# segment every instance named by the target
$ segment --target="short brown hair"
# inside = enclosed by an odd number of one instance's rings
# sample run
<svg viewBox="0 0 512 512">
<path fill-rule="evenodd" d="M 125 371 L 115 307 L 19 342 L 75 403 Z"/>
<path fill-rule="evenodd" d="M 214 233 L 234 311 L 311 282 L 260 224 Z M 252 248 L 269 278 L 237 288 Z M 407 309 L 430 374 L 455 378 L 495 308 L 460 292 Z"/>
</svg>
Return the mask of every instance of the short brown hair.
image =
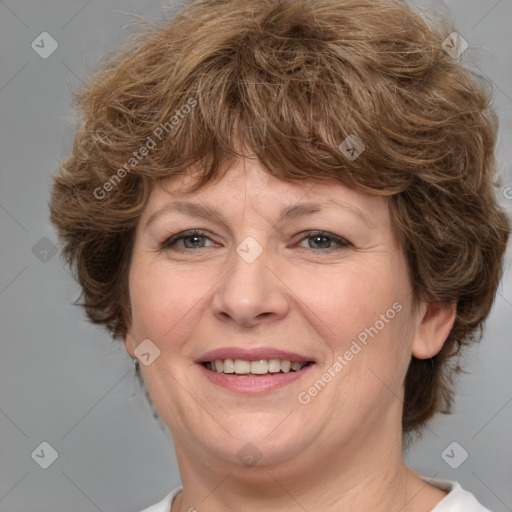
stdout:
<svg viewBox="0 0 512 512">
<path fill-rule="evenodd" d="M 494 153 L 498 125 L 485 81 L 443 50 L 443 41 L 453 29 L 446 23 L 428 21 L 402 2 L 393 0 L 193 0 L 175 19 L 134 36 L 123 48 L 110 54 L 74 97 L 83 123 L 76 134 L 72 155 L 62 163 L 52 189 L 51 220 L 57 227 L 67 262 L 76 269 L 88 318 L 123 337 L 131 320 L 128 275 L 135 227 L 153 186 L 164 179 L 197 171 L 196 190 L 222 177 L 243 147 L 253 152 L 267 172 L 289 182 L 333 180 L 365 192 L 389 197 L 392 221 L 406 256 L 415 301 L 457 303 L 456 320 L 442 350 L 430 360 L 412 359 L 406 378 L 403 426 L 404 433 L 416 432 L 436 411 L 448 411 L 453 398 L 453 375 L 459 370 L 455 357 L 462 346 L 481 339 L 483 322 L 490 312 L 502 272 L 502 262 L 510 227 L 493 194 L 497 171 Z M 356 135 L 367 147 L 355 160 L 349 159 L 338 147 L 349 135 Z"/>
</svg>

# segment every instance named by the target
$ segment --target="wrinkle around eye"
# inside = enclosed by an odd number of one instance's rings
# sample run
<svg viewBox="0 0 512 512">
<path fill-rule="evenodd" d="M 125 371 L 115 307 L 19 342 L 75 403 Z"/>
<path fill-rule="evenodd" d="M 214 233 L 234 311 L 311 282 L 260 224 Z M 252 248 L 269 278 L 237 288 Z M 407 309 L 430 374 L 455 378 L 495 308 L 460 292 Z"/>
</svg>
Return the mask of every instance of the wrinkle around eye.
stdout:
<svg viewBox="0 0 512 512">
<path fill-rule="evenodd" d="M 338 251 L 353 247 L 353 244 L 345 238 L 325 231 L 314 230 L 300 233 L 301 238 L 296 242 L 292 242 L 291 245 L 285 248 L 290 249 L 298 249 L 313 253 L 329 253 Z M 195 252 L 200 249 L 204 249 L 222 246 L 215 242 L 209 234 L 203 230 L 197 229 L 180 232 L 164 239 L 164 241 L 159 244 L 162 251 L 171 251 L 180 253 Z M 327 241 L 331 245 L 328 247 L 312 247 L 309 241 L 322 239 Z M 198 241 L 204 245 L 193 245 L 189 247 L 178 245 L 192 239 L 200 240 Z M 308 246 L 300 245 L 308 242 Z"/>
</svg>

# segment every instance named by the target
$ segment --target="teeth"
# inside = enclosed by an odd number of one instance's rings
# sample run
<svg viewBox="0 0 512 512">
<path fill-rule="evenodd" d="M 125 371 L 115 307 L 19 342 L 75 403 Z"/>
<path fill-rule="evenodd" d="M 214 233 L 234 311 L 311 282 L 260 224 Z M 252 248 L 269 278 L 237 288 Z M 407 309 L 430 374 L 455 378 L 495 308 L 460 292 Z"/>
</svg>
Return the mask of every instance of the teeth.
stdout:
<svg viewBox="0 0 512 512">
<path fill-rule="evenodd" d="M 278 372 L 288 373 L 291 371 L 298 371 L 309 363 L 299 362 L 291 362 L 290 360 L 270 359 L 269 360 L 263 359 L 252 361 L 237 359 L 218 359 L 206 363 L 207 368 L 220 373 L 230 374 L 247 375 L 251 374 L 256 375 L 263 375 L 271 373 L 280 373 Z"/>
<path fill-rule="evenodd" d="M 225 359 L 223 365 L 223 372 L 227 374 L 230 374 L 235 373 L 235 369 L 234 360 L 230 359 Z"/>
<path fill-rule="evenodd" d="M 271 359 L 269 360 L 268 361 L 268 371 L 271 373 L 276 373 L 280 372 L 281 368 L 281 361 L 278 359 Z"/>
<path fill-rule="evenodd" d="M 268 373 L 268 361 L 266 360 L 260 360 L 258 361 L 252 361 L 250 364 L 250 372 L 254 374 L 264 374 Z"/>
<path fill-rule="evenodd" d="M 251 362 L 244 360 L 235 359 L 234 364 L 235 373 L 238 374 L 243 374 L 250 373 L 251 367 Z"/>
</svg>

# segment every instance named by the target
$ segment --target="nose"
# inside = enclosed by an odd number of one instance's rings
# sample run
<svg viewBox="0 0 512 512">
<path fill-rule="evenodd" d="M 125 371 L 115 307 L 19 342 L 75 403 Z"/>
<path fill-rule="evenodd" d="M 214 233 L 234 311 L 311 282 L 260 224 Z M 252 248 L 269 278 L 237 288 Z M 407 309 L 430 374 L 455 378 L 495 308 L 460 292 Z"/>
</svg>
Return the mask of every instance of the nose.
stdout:
<svg viewBox="0 0 512 512">
<path fill-rule="evenodd" d="M 247 263 L 235 250 L 230 257 L 229 266 L 227 273 L 219 284 L 214 293 L 212 301 L 212 309 L 215 317 L 224 322 L 229 322 L 244 327 L 253 327 L 263 322 L 271 322 L 285 317 L 289 309 L 289 303 L 286 293 L 286 287 L 279 278 L 277 272 L 270 267 L 270 262 L 266 255 L 265 249 L 254 262 Z"/>
</svg>

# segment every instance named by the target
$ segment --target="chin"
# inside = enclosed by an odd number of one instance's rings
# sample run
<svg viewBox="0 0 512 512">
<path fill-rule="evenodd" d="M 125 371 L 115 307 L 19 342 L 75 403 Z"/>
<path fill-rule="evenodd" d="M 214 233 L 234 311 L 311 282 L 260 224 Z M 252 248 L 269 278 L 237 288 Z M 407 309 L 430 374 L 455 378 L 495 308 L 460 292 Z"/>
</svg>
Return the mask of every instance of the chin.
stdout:
<svg viewBox="0 0 512 512">
<path fill-rule="evenodd" d="M 218 435 L 210 435 L 203 439 L 205 447 L 214 457 L 223 460 L 228 463 L 251 467 L 255 465 L 264 466 L 279 465 L 294 460 L 317 439 L 319 432 L 304 430 L 304 421 L 297 416 L 296 421 L 291 421 L 292 414 L 283 422 L 289 413 L 275 412 L 273 413 L 240 413 L 230 417 L 230 422 L 224 422 L 221 427 L 217 424 L 211 426 L 208 432 L 212 433 L 216 431 Z M 246 459 L 253 461 L 257 459 L 256 463 L 248 463 Z M 222 428 L 223 426 L 229 434 Z"/>
</svg>

